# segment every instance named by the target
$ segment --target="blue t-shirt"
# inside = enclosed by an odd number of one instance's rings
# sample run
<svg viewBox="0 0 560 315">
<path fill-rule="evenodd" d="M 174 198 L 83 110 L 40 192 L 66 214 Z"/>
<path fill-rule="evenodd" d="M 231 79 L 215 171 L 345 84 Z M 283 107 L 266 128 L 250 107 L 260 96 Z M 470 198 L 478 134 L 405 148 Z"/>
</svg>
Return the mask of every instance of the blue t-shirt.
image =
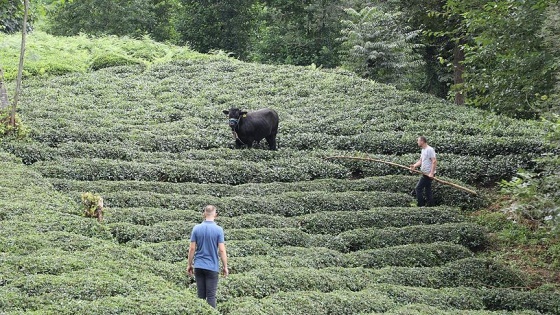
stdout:
<svg viewBox="0 0 560 315">
<path fill-rule="evenodd" d="M 191 242 L 196 242 L 196 250 L 194 256 L 194 268 L 204 269 L 219 272 L 218 243 L 224 243 L 224 233 L 222 228 L 212 221 L 204 221 L 204 222 L 195 226 L 192 231 L 191 236 Z"/>
</svg>

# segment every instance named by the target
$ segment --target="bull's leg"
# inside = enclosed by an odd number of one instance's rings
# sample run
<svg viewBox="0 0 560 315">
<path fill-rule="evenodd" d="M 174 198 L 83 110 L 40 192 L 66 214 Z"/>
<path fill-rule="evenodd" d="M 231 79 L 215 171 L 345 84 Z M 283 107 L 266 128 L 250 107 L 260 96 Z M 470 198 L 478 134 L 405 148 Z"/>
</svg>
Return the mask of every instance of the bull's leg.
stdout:
<svg viewBox="0 0 560 315">
<path fill-rule="evenodd" d="M 273 134 L 266 137 L 266 140 L 268 144 L 270 150 L 277 150 L 276 143 L 276 134 Z"/>
<path fill-rule="evenodd" d="M 235 148 L 237 149 L 241 148 L 243 144 L 242 143 L 239 139 L 236 139 L 235 142 Z"/>
</svg>

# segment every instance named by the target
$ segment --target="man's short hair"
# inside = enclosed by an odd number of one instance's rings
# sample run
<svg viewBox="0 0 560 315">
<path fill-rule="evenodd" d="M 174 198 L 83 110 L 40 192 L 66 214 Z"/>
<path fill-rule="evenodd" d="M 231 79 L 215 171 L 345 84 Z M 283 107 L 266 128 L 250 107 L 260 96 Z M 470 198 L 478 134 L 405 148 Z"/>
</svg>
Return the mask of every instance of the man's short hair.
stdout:
<svg viewBox="0 0 560 315">
<path fill-rule="evenodd" d="M 419 138 L 422 142 L 427 143 L 427 138 L 424 136 L 419 136 Z"/>
<path fill-rule="evenodd" d="M 203 212 L 206 214 L 213 214 L 217 210 L 215 206 L 211 205 L 208 205 L 203 208 Z"/>
</svg>

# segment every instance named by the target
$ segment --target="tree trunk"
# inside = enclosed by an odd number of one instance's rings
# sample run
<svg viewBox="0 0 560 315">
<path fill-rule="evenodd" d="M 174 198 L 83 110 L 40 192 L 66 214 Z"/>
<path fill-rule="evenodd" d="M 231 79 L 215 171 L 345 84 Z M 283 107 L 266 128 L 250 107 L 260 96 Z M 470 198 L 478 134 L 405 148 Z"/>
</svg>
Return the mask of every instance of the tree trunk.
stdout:
<svg viewBox="0 0 560 315">
<path fill-rule="evenodd" d="M 10 125 L 15 128 L 15 117 L 17 104 L 20 92 L 21 92 L 21 85 L 24 59 L 26 39 L 27 27 L 27 20 L 29 8 L 29 4 L 28 0 L 24 0 L 24 15 L 22 29 L 22 40 L 20 54 L 20 58 L 17 78 L 16 87 L 16 91 L 14 97 L 14 101 L 12 105 L 10 116 Z"/>
<path fill-rule="evenodd" d="M 454 85 L 459 88 L 455 93 L 455 105 L 465 105 L 465 96 L 463 90 L 463 85 L 464 81 L 463 77 L 464 69 L 463 61 L 465 60 L 465 56 L 464 52 L 462 48 L 463 41 L 461 39 L 455 46 L 453 52 Z"/>
</svg>

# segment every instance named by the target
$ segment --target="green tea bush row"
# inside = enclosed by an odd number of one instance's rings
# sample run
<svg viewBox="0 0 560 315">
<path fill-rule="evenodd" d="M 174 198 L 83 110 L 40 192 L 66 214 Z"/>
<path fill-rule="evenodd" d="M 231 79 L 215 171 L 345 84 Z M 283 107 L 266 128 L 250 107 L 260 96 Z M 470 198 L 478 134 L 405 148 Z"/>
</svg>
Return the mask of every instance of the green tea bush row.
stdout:
<svg viewBox="0 0 560 315">
<path fill-rule="evenodd" d="M 280 229 L 258 228 L 225 230 L 227 240 L 242 240 L 259 239 L 273 246 L 298 246 L 303 247 L 320 246 L 344 252 L 372 249 L 418 243 L 449 242 L 465 246 L 472 249 L 476 249 L 485 246 L 487 242 L 486 232 L 481 226 L 470 223 L 450 223 L 446 224 L 408 226 L 401 228 L 367 229 L 358 229 L 344 232 L 338 235 L 323 235 L 309 234 L 299 229 L 290 228 Z"/>
<path fill-rule="evenodd" d="M 218 197 L 228 197 L 242 195 L 257 195 L 261 196 L 296 191 L 302 192 L 315 191 L 335 192 L 354 191 L 383 191 L 403 193 L 411 193 L 418 181 L 418 176 L 398 175 L 388 175 L 386 176 L 369 177 L 356 180 L 327 178 L 310 181 L 303 181 L 284 183 L 275 182 L 267 183 L 249 183 L 235 186 L 219 184 L 176 183 L 147 181 L 108 181 L 104 180 L 94 181 L 82 181 L 52 178 L 49 180 L 57 190 L 64 192 L 72 192 L 94 191 L 103 195 L 107 192 L 124 191 L 146 191 L 164 194 L 199 195 L 206 195 Z M 464 209 L 479 209 L 488 203 L 485 197 L 481 194 L 476 196 L 450 186 L 434 182 L 434 200 L 436 204 L 454 206 Z M 454 182 L 465 187 L 463 183 Z"/>
<path fill-rule="evenodd" d="M 437 314 L 444 315 L 450 315 L 459 313 L 465 315 L 540 315 L 540 313 L 536 311 L 531 311 L 527 310 L 510 312 L 506 311 L 499 311 L 477 310 L 444 310 L 434 307 L 430 305 L 420 304 L 409 304 L 411 305 L 402 306 L 392 310 L 384 313 L 385 314 L 394 315 L 398 314 L 421 315 Z M 370 313 L 368 314 L 361 314 L 364 315 L 376 315 L 379 313 Z"/>
<path fill-rule="evenodd" d="M 58 231 L 46 231 L 42 233 L 27 233 L 20 235 L 15 235 L 15 233 L 7 236 L 0 236 L 0 251 L 4 253 L 11 253 L 17 255 L 29 255 L 41 249 L 50 247 L 59 248 L 68 252 L 79 251 L 87 249 L 93 246 L 101 240 L 73 233 Z"/>
<path fill-rule="evenodd" d="M 186 160 L 180 162 L 166 159 L 148 162 L 143 162 L 103 159 L 75 158 L 38 161 L 33 166 L 47 177 L 92 181 L 99 180 L 128 180 L 207 183 L 215 183 L 239 185 L 254 182 L 290 182 L 324 178 L 343 178 L 357 171 L 368 177 L 400 174 L 411 175 L 407 170 L 388 166 L 384 164 L 361 161 L 347 160 L 327 161 L 317 158 L 306 157 L 297 159 L 289 158 L 281 158 L 270 161 L 255 162 L 219 159 L 190 161 Z M 514 175 L 518 168 L 527 167 L 529 158 L 523 158 L 517 155 L 498 156 L 488 159 L 482 157 L 441 154 L 438 158 L 438 175 L 480 185 L 490 185 L 502 179 L 507 179 Z M 418 154 L 401 156 L 373 156 L 377 158 L 405 165 L 413 164 L 418 158 Z M 34 157 L 21 157 L 25 160 L 34 160 Z"/>
<path fill-rule="evenodd" d="M 188 238 L 195 224 L 182 221 L 165 221 L 167 222 L 152 225 L 150 226 L 143 226 L 126 223 L 114 223 L 108 224 L 111 233 L 118 243 L 125 243 L 130 241 L 137 240 L 148 242 L 157 242 L 177 240 Z"/>
<path fill-rule="evenodd" d="M 143 207 L 139 207 L 137 208 L 107 208 L 104 217 L 104 222 L 109 224 L 116 223 L 128 223 L 136 225 L 152 225 L 168 221 L 173 221 L 194 222 L 202 220 L 202 213 L 199 211 L 155 208 Z"/>
<path fill-rule="evenodd" d="M 346 250 L 353 251 L 378 248 L 415 243 L 430 243 L 440 241 L 446 241 L 451 242 L 465 246 L 471 249 L 477 249 L 486 246 L 488 241 L 485 229 L 477 224 L 469 223 L 446 223 L 444 224 L 408 226 L 400 228 L 387 228 L 383 229 L 367 228 L 350 230 L 342 233 L 337 236 L 342 242 L 346 246 Z"/>
<path fill-rule="evenodd" d="M 272 313 L 279 314 L 283 313 L 298 314 L 326 314 L 320 303 L 316 305 L 312 304 L 319 301 L 327 303 L 332 300 L 342 303 L 345 307 L 337 310 L 336 314 L 423 314 L 459 314 L 479 315 L 516 314 L 556 314 L 558 309 L 558 294 L 550 293 L 522 292 L 509 289 L 480 289 L 464 287 L 435 289 L 429 288 L 418 288 L 388 284 L 375 284 L 356 292 L 339 290 L 327 293 L 312 291 L 279 292 L 261 299 L 250 297 L 233 298 L 219 305 L 218 309 L 224 314 L 251 314 Z M 358 297 L 359 301 L 375 305 L 379 301 L 385 308 L 368 311 L 363 311 L 361 303 L 357 303 L 355 308 L 338 300 L 344 297 L 353 302 Z M 500 292 L 506 293 L 507 299 L 493 305 L 486 304 L 485 295 L 493 296 Z M 518 303 L 530 297 L 535 302 L 523 306 Z M 513 309 L 510 305 L 516 305 Z"/>
<path fill-rule="evenodd" d="M 186 261 L 190 241 L 187 238 L 182 240 L 172 241 L 164 241 L 157 243 L 150 243 L 140 242 L 139 244 L 132 241 L 128 244 L 135 247 L 144 255 L 156 261 L 163 261 L 173 263 L 182 262 Z M 232 240 L 226 239 L 226 242 L 228 257 L 238 257 L 266 255 L 274 252 L 274 247 L 265 241 L 257 239 L 247 240 Z"/>
<path fill-rule="evenodd" d="M 417 208 L 409 207 L 392 207 L 388 208 L 375 208 L 365 211 L 349 211 L 321 212 L 295 217 L 304 232 L 316 234 L 326 234 L 337 235 L 346 231 L 362 228 L 372 228 L 403 227 L 411 225 L 454 223 L 461 222 L 466 219 L 459 213 L 457 209 L 449 207 L 434 207 L 430 208 L 422 207 Z"/>
<path fill-rule="evenodd" d="M 441 153 L 437 156 L 438 160 L 437 175 L 462 181 L 469 184 L 475 184 L 478 186 L 493 185 L 500 180 L 510 178 L 516 173 L 519 168 L 525 168 L 530 165 L 529 158 L 524 158 L 518 155 L 496 156 L 490 159 L 477 156 L 464 156 L 451 154 Z M 410 175 L 409 171 L 405 169 L 392 167 L 379 163 L 374 163 L 367 161 L 360 161 L 339 159 L 336 163 L 341 163 L 351 170 L 358 170 L 365 176 L 377 176 L 401 174 L 402 175 Z M 371 158 L 383 160 L 407 166 L 413 163 L 419 159 L 419 155 L 415 154 L 408 154 L 400 156 L 371 156 Z"/>
<path fill-rule="evenodd" d="M 560 293 L 556 292 L 544 292 L 518 291 L 503 289 L 493 289 L 482 293 L 482 299 L 486 307 L 491 310 L 505 310 L 510 311 L 528 309 L 537 311 L 546 314 L 558 314 L 560 311 Z"/>
<path fill-rule="evenodd" d="M 375 154 L 402 155 L 417 152 L 416 139 L 420 134 L 412 133 L 405 134 L 393 131 L 375 132 L 365 132 L 346 136 L 337 134 L 313 133 L 284 133 L 281 138 L 283 147 L 302 150 L 317 149 L 330 149 L 352 151 L 360 151 Z M 472 155 L 490 158 L 499 155 L 524 154 L 537 154 L 545 152 L 549 149 L 544 140 L 522 138 L 507 138 L 476 135 L 472 136 L 464 135 L 456 135 L 450 136 L 448 131 L 438 133 L 437 131 L 430 134 L 430 144 L 439 152 L 461 155 Z"/>
<path fill-rule="evenodd" d="M 129 208 L 147 207 L 173 209 L 180 209 L 200 211 L 206 204 L 214 204 L 219 210 L 219 215 L 223 217 L 233 217 L 248 214 L 263 214 L 285 216 L 290 217 L 324 211 L 349 211 L 364 210 L 376 207 L 393 207 L 412 203 L 412 197 L 407 194 L 382 192 L 373 193 L 365 192 L 341 192 L 337 193 L 313 192 L 291 192 L 265 196 L 248 196 L 226 197 L 222 198 L 202 195 L 189 195 L 161 194 L 146 192 L 123 191 L 116 193 L 107 193 L 103 195 L 106 207 L 118 207 Z"/>
<path fill-rule="evenodd" d="M 30 275 L 16 280 L 11 285 L 25 293 L 30 297 L 34 296 L 47 295 L 85 300 L 94 300 L 99 298 L 117 295 L 128 295 L 143 287 L 136 281 L 131 281 L 123 277 L 117 277 L 113 272 L 96 269 L 85 269 L 77 271 L 66 273 L 62 275 L 48 275 L 44 274 Z"/>
<path fill-rule="evenodd" d="M 473 258 L 468 258 L 455 261 L 440 267 L 388 267 L 380 269 L 348 268 L 326 268 L 322 269 L 304 268 L 290 268 L 288 272 L 283 268 L 256 269 L 246 273 L 232 275 L 221 283 L 219 299 L 226 300 L 234 297 L 249 296 L 261 298 L 280 292 L 314 290 L 322 292 L 331 292 L 335 290 L 345 290 L 358 291 L 376 283 L 385 283 L 418 287 L 436 288 L 465 286 L 476 287 L 484 286 L 501 287 L 519 286 L 522 282 L 519 275 L 506 267 L 489 260 Z"/>
<path fill-rule="evenodd" d="M 339 165 L 330 163 L 326 164 L 320 160 L 309 160 L 305 163 L 297 164 L 289 160 L 280 160 L 273 165 L 267 165 L 263 163 L 256 163 L 237 161 L 216 160 L 183 162 L 168 161 L 157 164 L 103 159 L 86 159 L 80 158 L 54 161 L 42 161 L 35 163 L 33 167 L 47 177 L 92 181 L 101 180 L 127 180 L 206 183 L 218 183 L 234 185 L 252 182 L 299 181 L 331 177 L 340 178 L 346 175 L 346 169 Z"/>
<path fill-rule="evenodd" d="M 30 255 L 21 256 L 17 255 L 6 256 L 2 263 L 18 271 L 18 273 L 27 275 L 40 274 L 59 275 L 65 273 L 81 270 L 90 267 L 95 257 L 79 257 L 75 252 L 69 253 L 62 250 L 50 247 L 51 248 L 42 248 Z"/>
<path fill-rule="evenodd" d="M 265 299 L 259 299 L 252 297 L 235 298 L 222 304 L 219 304 L 218 308 L 222 314 L 235 315 L 280 314 L 300 314 L 311 315 L 334 314 L 361 314 L 365 312 L 378 312 L 383 313 L 396 306 L 390 297 L 371 291 L 361 291 L 357 292 L 343 291 L 336 290 L 336 291 L 326 293 L 313 291 L 279 292 Z"/>
<path fill-rule="evenodd" d="M 26 312 L 26 314 L 73 314 L 96 315 L 126 314 L 137 315 L 158 315 L 187 314 L 214 315 L 220 314 L 216 310 L 212 309 L 205 301 L 198 298 L 192 292 L 176 291 L 167 289 L 156 292 L 140 293 L 130 296 L 116 296 L 104 297 L 91 301 L 71 299 L 58 299 L 54 302 L 45 297 L 43 299 L 46 305 L 38 309 L 34 312 Z"/>
<path fill-rule="evenodd" d="M 91 144 L 98 142 L 110 142 L 116 140 L 122 141 L 113 143 L 115 148 L 108 147 L 105 151 L 92 152 L 94 156 L 100 158 L 104 156 L 110 157 L 129 154 L 125 148 L 132 146 L 141 151 L 179 153 L 195 149 L 204 150 L 222 148 L 232 148 L 233 140 L 227 134 L 225 123 L 222 130 L 218 132 L 210 129 L 208 135 L 201 132 L 185 134 L 184 128 L 177 126 L 176 130 L 169 130 L 169 135 L 160 135 L 143 131 L 141 137 L 137 138 L 113 127 L 101 128 L 103 127 L 90 128 L 77 125 L 61 131 L 54 125 L 50 129 L 44 124 L 39 132 L 32 133 L 33 139 L 51 146 L 59 146 L 64 143 L 71 142 L 58 152 L 49 152 L 53 156 L 67 154 L 71 156 L 84 157 L 85 151 L 80 152 L 80 146 L 91 150 Z M 372 154 L 399 155 L 409 154 L 419 152 L 415 142 L 418 134 L 412 133 L 403 136 L 393 131 L 375 131 L 346 136 L 338 134 L 330 135 L 323 133 L 290 132 L 281 129 L 278 138 L 278 144 L 281 150 L 335 150 L 367 152 Z M 500 155 L 536 155 L 550 151 L 547 143 L 543 140 L 523 138 L 507 138 L 476 135 L 472 136 L 456 135 L 449 137 L 449 131 L 431 135 L 430 142 L 437 152 L 449 154 L 478 156 L 486 158 L 490 158 Z M 30 145 L 19 147 L 13 146 L 14 153 L 18 149 L 19 153 L 33 157 Z M 170 119 L 163 117 L 164 121 Z"/>
<path fill-rule="evenodd" d="M 413 244 L 373 250 L 367 250 L 343 254 L 337 251 L 319 247 L 310 248 L 286 246 L 276 249 L 272 249 L 265 255 L 238 257 L 229 260 L 230 273 L 244 273 L 256 269 L 306 267 L 311 268 L 342 267 L 351 268 L 355 267 L 378 268 L 390 266 L 415 267 L 430 267 L 439 266 L 452 261 L 472 257 L 472 253 L 465 247 L 449 243 L 440 242 L 429 244 Z"/>
<path fill-rule="evenodd" d="M 41 296 L 21 298 L 22 302 L 15 299 L 9 299 L 19 305 L 32 304 L 25 307 L 18 307 L 12 304 L 2 310 L 13 311 L 4 314 L 57 314 L 70 315 L 74 314 L 95 315 L 127 314 L 148 315 L 155 315 L 164 314 L 168 315 L 177 314 L 187 314 L 216 315 L 220 313 L 208 306 L 206 302 L 198 298 L 191 291 L 183 292 L 162 288 L 161 290 L 150 292 L 143 291 L 125 296 L 120 295 L 110 296 L 102 296 L 95 300 L 75 299 L 70 297 L 47 294 Z"/>
<path fill-rule="evenodd" d="M 140 252 L 148 257 L 157 261 L 164 261 L 172 263 L 184 261 L 186 260 L 189 248 L 190 241 L 187 238 L 182 240 L 170 241 L 165 241 L 157 243 L 143 243 L 137 247 Z M 229 252 L 228 250 L 228 256 L 231 256 Z"/>
<path fill-rule="evenodd" d="M 78 142 L 67 142 L 61 143 L 56 147 L 49 146 L 46 142 L 2 142 L 1 144 L 3 149 L 22 158 L 23 163 L 28 165 L 39 161 L 54 160 L 62 158 L 83 158 L 87 157 L 91 158 L 112 159 L 116 159 L 126 161 L 136 160 L 141 153 L 135 150 L 131 147 L 115 140 L 114 138 L 106 141 L 96 143 Z M 100 140 L 104 139 L 95 139 L 95 141 Z"/>
<path fill-rule="evenodd" d="M 549 292 L 523 291 L 514 289 L 502 288 L 460 287 L 451 287 L 438 289 L 415 287 L 387 284 L 375 284 L 368 287 L 367 290 L 374 290 L 389 295 L 398 305 L 408 305 L 416 303 L 420 303 L 443 309 L 450 309 L 451 312 L 461 310 L 461 314 L 471 314 L 466 310 L 484 310 L 488 313 L 495 311 L 509 314 L 516 311 L 530 310 L 539 314 L 556 314 L 560 305 L 559 293 Z"/>
<path fill-rule="evenodd" d="M 262 299 L 251 297 L 234 298 L 218 306 L 222 314 L 234 315 L 273 314 L 363 314 L 428 315 L 432 314 L 451 315 L 504 315 L 508 314 L 523 315 L 537 315 L 542 313 L 530 310 L 506 311 L 491 311 L 481 308 L 479 296 L 464 296 L 472 291 L 452 289 L 463 297 L 450 296 L 442 294 L 421 294 L 430 289 L 422 288 L 420 292 L 413 292 L 427 299 L 412 303 L 395 303 L 394 297 L 372 289 L 368 289 L 356 292 L 339 290 L 327 293 L 311 291 L 279 292 Z M 453 304 L 459 304 L 460 308 L 452 308 Z"/>
<path fill-rule="evenodd" d="M 202 221 L 202 214 L 200 211 L 188 210 L 181 210 L 161 208 L 137 207 L 139 208 L 107 208 L 104 218 L 104 223 L 128 223 L 136 225 L 152 225 L 169 221 L 180 221 L 192 223 Z M 226 229 L 255 228 L 263 227 L 270 228 L 295 228 L 299 226 L 297 217 L 285 217 L 276 215 L 264 214 L 246 214 L 234 217 L 222 217 L 221 213 L 216 220 L 218 224 Z"/>
</svg>

